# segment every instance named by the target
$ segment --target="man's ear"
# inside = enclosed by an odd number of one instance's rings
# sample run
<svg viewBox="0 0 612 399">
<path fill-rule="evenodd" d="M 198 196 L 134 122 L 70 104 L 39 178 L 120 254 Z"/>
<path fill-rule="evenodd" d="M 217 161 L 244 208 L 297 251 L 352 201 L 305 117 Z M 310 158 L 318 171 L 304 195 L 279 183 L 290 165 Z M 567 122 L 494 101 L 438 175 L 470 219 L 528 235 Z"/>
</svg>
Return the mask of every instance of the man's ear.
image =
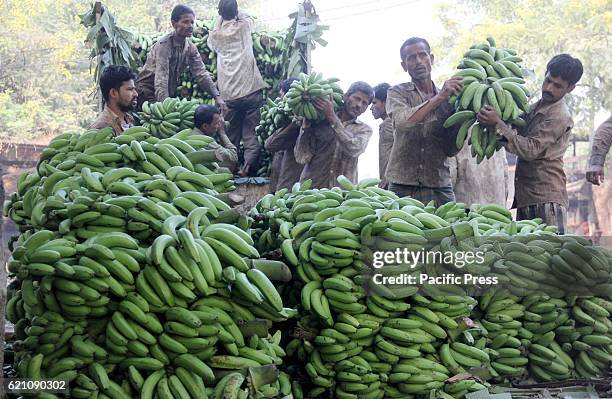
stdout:
<svg viewBox="0 0 612 399">
<path fill-rule="evenodd" d="M 177 23 L 176 21 L 171 21 L 172 28 L 175 29 L 176 29 Z"/>
<path fill-rule="evenodd" d="M 401 63 L 402 69 L 406 72 L 407 72 L 407 68 L 403 60 Z"/>
<path fill-rule="evenodd" d="M 119 91 L 117 89 L 113 88 L 111 88 L 109 92 L 109 100 L 114 97 L 117 97 L 119 93 Z"/>
<path fill-rule="evenodd" d="M 575 89 L 576 85 L 577 84 L 573 84 L 569 86 L 567 92 L 568 93 L 570 93 Z"/>
<path fill-rule="evenodd" d="M 431 64 L 433 65 L 435 60 L 434 55 L 433 53 L 430 54 Z"/>
</svg>

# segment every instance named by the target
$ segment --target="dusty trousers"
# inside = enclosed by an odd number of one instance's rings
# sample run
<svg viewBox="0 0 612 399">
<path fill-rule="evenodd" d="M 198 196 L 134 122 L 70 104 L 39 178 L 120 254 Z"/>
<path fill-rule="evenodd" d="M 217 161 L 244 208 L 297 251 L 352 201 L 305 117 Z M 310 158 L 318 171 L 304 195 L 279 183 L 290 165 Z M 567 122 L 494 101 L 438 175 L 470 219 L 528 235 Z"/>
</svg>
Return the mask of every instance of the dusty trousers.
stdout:
<svg viewBox="0 0 612 399">
<path fill-rule="evenodd" d="M 239 149 L 241 140 L 244 147 L 243 164 L 247 167 L 246 171 L 249 176 L 255 176 L 258 168 L 262 147 L 255 134 L 255 127 L 259 124 L 260 118 L 260 109 L 264 102 L 262 90 L 260 90 L 246 96 L 226 102 L 228 109 L 225 120 L 229 122 L 229 126 L 226 130 L 226 133 L 231 142 Z"/>
</svg>

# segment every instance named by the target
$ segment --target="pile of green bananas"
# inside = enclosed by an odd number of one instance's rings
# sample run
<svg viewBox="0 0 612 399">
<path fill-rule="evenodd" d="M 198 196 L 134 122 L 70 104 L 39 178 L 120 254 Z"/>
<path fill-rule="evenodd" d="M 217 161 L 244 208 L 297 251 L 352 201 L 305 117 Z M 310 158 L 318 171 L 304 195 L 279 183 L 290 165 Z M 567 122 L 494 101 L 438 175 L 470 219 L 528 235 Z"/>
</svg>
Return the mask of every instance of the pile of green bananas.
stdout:
<svg viewBox="0 0 612 399">
<path fill-rule="evenodd" d="M 472 156 L 477 157 L 479 163 L 485 158 L 490 158 L 499 147 L 495 138 L 495 130 L 483 128 L 476 120 L 476 116 L 482 107 L 486 105 L 493 107 L 502 120 L 511 124 L 522 127 L 526 122 L 519 116 L 524 112 L 529 112 L 529 100 L 530 94 L 525 85 L 521 64 L 522 60 L 513 49 L 499 48 L 492 37 L 488 37 L 486 42 L 473 45 L 465 54 L 458 67 L 458 72 L 453 76 L 461 76 L 463 80 L 463 89 L 457 96 L 453 96 L 449 101 L 455 106 L 456 112 L 445 121 L 444 127 L 450 127 L 457 124 L 461 124 L 456 141 L 457 148 L 462 149 L 470 130 L 470 138 Z"/>
<path fill-rule="evenodd" d="M 161 138 L 166 138 L 171 136 L 181 130 L 194 128 L 193 120 L 195 111 L 199 104 L 198 101 L 175 98 L 166 98 L 164 101 L 152 103 L 145 101 L 142 106 L 142 112 L 138 113 L 142 126 L 149 130 L 153 136 Z"/>
<path fill-rule="evenodd" d="M 261 259 L 249 232 L 251 220 L 230 207 L 225 191 L 232 190 L 231 176 L 215 163 L 214 151 L 206 150 L 212 139 L 186 130 L 165 139 L 158 139 L 142 127 L 135 127 L 114 138 L 111 129 L 91 130 L 79 135 L 70 133 L 55 137 L 42 155 L 35 173 L 25 173 L 18 179 L 17 190 L 5 204 L 3 213 L 19 225 L 21 233 L 10 242 L 11 256 L 6 264 L 13 281 L 9 286 L 6 318 L 15 325 L 14 368 L 19 378 L 53 378 L 69 381 L 71 398 L 140 398 L 274 397 L 287 390 L 287 377 L 277 372 L 285 353 L 281 345 L 281 332 L 270 333 L 272 321 L 283 321 L 295 315 L 294 309 L 286 308 L 272 280 L 290 280 L 290 270 L 281 262 Z"/>
<path fill-rule="evenodd" d="M 255 129 L 255 133 L 262 147 L 268 138 L 276 131 L 285 127 L 291 122 L 292 118 L 291 110 L 287 106 L 285 98 L 278 97 L 274 101 L 269 98 L 260 110 L 261 118 L 259 124 Z M 264 150 L 262 154 L 261 163 L 262 166 L 258 172 L 258 176 L 268 176 L 271 174 L 272 158 L 270 153 Z"/>
<path fill-rule="evenodd" d="M 338 188 L 313 190 L 308 181 L 263 197 L 249 215 L 255 219 L 254 233 L 259 251 L 270 256 L 277 255 L 292 268 L 295 280 L 280 289 L 285 304 L 298 307 L 300 315 L 285 349 L 290 363 L 304 365 L 286 370 L 312 398 L 328 392 L 339 398 L 376 398 L 431 394 L 441 398 L 461 398 L 490 384 L 525 378 L 548 381 L 573 377 L 593 378 L 604 374 L 612 359 L 612 334 L 609 310 L 612 303 L 602 296 L 609 292 L 612 254 L 581 237 L 569 235 L 558 236 L 555 229 L 539 220 L 513 221 L 509 211 L 497 205 L 476 205 L 467 210 L 464 204 L 451 202 L 440 207 L 397 196 L 376 186 L 378 179 L 367 179 L 355 185 L 340 175 Z M 457 264 L 418 265 L 411 269 L 385 265 L 386 275 L 427 273 L 439 277 L 447 273 L 467 273 L 498 278 L 502 286 L 453 286 L 417 288 L 408 284 L 393 288 L 371 284 L 371 266 L 375 251 L 398 249 L 483 253 L 483 262 L 467 262 L 464 268 Z M 482 380 L 470 379 L 454 382 L 448 378 L 465 372 L 477 374 Z M 576 367 L 568 361 L 577 354 Z"/>
<path fill-rule="evenodd" d="M 286 42 L 287 31 L 268 32 L 262 31 L 252 33 L 253 49 L 258 68 L 268 87 L 264 91 L 265 98 L 272 97 L 278 93 L 279 86 L 284 76 L 283 60 L 292 49 Z M 214 28 L 215 20 L 197 20 L 191 40 L 196 46 L 208 71 L 216 81 L 217 74 L 217 63 L 216 54 L 207 44 L 209 32 Z M 214 101 L 209 94 L 199 88 L 198 84 L 193 78 L 189 70 L 186 70 L 181 77 L 178 91 L 181 97 L 196 101 L 213 105 Z M 150 49 L 163 35 L 158 33 L 152 36 L 147 36 L 135 33 L 136 40 L 133 46 L 138 54 L 139 59 L 142 65 L 145 63 Z"/>
<path fill-rule="evenodd" d="M 316 109 L 311 100 L 315 97 L 320 97 L 327 98 L 332 100 L 335 108 L 338 109 L 343 105 L 343 92 L 341 88 L 337 83 L 339 79 L 335 78 L 324 79 L 321 73 L 312 73 L 309 75 L 301 73 L 298 80 L 292 83 L 291 87 L 285 95 L 287 106 L 294 115 L 315 121 L 321 121 L 325 118 L 322 113 Z"/>
</svg>

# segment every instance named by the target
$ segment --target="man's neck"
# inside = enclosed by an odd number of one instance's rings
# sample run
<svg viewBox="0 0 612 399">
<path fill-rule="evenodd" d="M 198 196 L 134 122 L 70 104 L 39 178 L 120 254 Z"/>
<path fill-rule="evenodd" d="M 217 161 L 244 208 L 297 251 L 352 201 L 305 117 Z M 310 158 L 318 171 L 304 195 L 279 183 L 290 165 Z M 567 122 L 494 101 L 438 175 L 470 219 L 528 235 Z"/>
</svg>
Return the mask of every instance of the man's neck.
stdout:
<svg viewBox="0 0 612 399">
<path fill-rule="evenodd" d="M 343 109 L 337 113 L 337 115 L 342 122 L 345 122 L 354 119 Z"/>
<path fill-rule="evenodd" d="M 186 37 L 182 36 L 175 32 L 175 34 L 173 38 L 173 40 L 177 43 L 181 44 L 185 42 Z"/>
<path fill-rule="evenodd" d="M 112 104 L 108 103 L 107 106 L 112 112 L 120 118 L 123 119 L 125 118 L 126 113 L 119 108 L 116 104 Z"/>
<path fill-rule="evenodd" d="M 434 92 L 433 83 L 430 76 L 425 79 L 419 80 L 413 80 L 413 83 L 422 94 L 427 96 L 430 97 L 432 96 Z"/>
</svg>

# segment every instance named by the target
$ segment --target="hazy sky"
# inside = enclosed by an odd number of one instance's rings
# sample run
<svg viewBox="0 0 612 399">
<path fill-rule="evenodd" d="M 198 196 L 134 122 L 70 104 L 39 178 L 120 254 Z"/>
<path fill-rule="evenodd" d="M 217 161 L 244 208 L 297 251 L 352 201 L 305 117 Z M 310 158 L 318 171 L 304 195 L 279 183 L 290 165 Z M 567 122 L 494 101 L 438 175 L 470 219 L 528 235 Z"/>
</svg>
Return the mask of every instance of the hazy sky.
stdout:
<svg viewBox="0 0 612 399">
<path fill-rule="evenodd" d="M 412 36 L 420 36 L 432 41 L 440 32 L 439 25 L 434 15 L 434 7 L 439 0 L 312 0 L 323 23 L 331 27 L 323 36 L 330 43 L 325 47 L 318 46 L 312 53 L 313 68 L 328 77 L 334 76 L 341 79 L 340 85 L 346 90 L 353 81 L 362 80 L 374 85 L 384 82 L 395 84 L 410 80 L 408 74 L 402 70 L 400 63 L 399 47 L 404 40 Z M 373 119 L 369 108 L 359 119 L 371 125 L 374 133 L 366 151 L 359 159 L 359 178 L 378 176 L 378 126 L 380 122 Z M 258 17 L 274 29 L 287 28 L 289 21 L 287 15 L 296 10 L 297 0 L 266 0 Z"/>
</svg>

